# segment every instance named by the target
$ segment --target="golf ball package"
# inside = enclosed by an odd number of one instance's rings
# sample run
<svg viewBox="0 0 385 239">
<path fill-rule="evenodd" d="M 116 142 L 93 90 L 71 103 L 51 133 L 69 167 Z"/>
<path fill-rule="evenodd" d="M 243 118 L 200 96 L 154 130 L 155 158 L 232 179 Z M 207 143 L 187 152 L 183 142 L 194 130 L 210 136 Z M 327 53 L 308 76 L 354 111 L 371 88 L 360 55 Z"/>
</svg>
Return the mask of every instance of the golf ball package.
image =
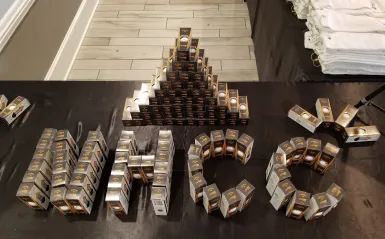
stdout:
<svg viewBox="0 0 385 239">
<path fill-rule="evenodd" d="M 310 206 L 310 197 L 311 197 L 310 193 L 309 193 L 302 191 L 297 190 L 294 194 L 289 203 L 286 209 L 286 216 L 289 217 L 297 219 L 301 219 L 309 208 Z"/>
<path fill-rule="evenodd" d="M 214 211 L 219 209 L 221 201 L 221 194 L 216 184 L 212 184 L 203 188 L 203 204 L 207 214 L 209 214 Z"/>
</svg>

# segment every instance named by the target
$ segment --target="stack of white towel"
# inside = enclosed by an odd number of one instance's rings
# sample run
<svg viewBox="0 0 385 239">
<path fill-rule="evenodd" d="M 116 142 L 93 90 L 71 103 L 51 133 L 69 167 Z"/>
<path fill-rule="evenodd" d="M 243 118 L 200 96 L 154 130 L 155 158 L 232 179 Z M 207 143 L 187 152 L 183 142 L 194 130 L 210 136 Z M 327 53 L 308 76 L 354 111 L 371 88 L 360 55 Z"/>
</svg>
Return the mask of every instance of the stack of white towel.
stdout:
<svg viewBox="0 0 385 239">
<path fill-rule="evenodd" d="M 305 35 L 305 47 L 314 50 L 315 54 L 313 58 L 315 65 L 321 65 L 323 73 L 330 74 L 349 74 L 372 75 L 385 75 L 385 0 L 292 0 L 295 11 L 299 19 L 307 19 L 306 24 L 309 30 Z"/>
</svg>

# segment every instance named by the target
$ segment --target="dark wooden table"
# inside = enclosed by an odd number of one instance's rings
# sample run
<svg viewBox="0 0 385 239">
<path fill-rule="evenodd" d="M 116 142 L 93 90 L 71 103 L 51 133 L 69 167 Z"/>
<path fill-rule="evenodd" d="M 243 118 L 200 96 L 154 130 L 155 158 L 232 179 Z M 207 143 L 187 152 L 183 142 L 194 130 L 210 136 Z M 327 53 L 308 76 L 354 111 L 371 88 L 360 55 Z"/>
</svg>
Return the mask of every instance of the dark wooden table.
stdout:
<svg viewBox="0 0 385 239">
<path fill-rule="evenodd" d="M 221 191 L 234 187 L 243 179 L 247 179 L 257 188 L 249 208 L 235 217 L 225 220 L 218 212 L 207 216 L 202 205 L 195 205 L 189 195 L 186 159 L 186 150 L 198 134 L 216 129 L 226 129 L 226 127 L 189 127 L 177 126 L 162 127 L 150 126 L 126 128 L 136 132 L 142 153 L 154 153 L 156 148 L 158 129 L 172 129 L 176 148 L 172 181 L 170 213 L 167 217 L 155 217 L 150 200 L 150 187 L 135 185 L 131 195 L 129 216 L 118 218 L 108 209 L 104 200 L 107 182 L 117 141 L 123 127 L 121 121 L 122 108 L 126 97 L 132 95 L 134 88 L 139 88 L 139 83 L 105 82 L 0 82 L 1 93 L 12 99 L 19 95 L 27 97 L 33 105 L 11 126 L 0 124 L 0 238 L 136 238 L 274 238 L 313 239 L 336 238 L 384 238 L 385 212 L 385 141 L 383 137 L 373 146 L 349 148 L 345 145 L 331 169 L 323 176 L 301 166 L 292 169 L 293 181 L 297 188 L 312 193 L 324 192 L 333 182 L 345 189 L 345 196 L 340 204 L 324 218 L 312 222 L 298 221 L 286 218 L 283 211 L 276 212 L 269 202 L 269 196 L 265 188 L 265 170 L 269 159 L 279 143 L 297 136 L 320 138 L 325 143 L 339 144 L 336 138 L 326 133 L 310 133 L 287 117 L 287 112 L 294 104 L 298 104 L 315 114 L 315 102 L 318 97 L 329 97 L 336 117 L 348 103 L 352 105 L 379 85 L 371 83 L 322 84 L 314 83 L 291 84 L 277 83 L 230 83 L 228 88 L 238 88 L 240 93 L 249 97 L 251 122 L 249 126 L 238 126 L 234 128 L 255 138 L 255 142 L 251 160 L 244 166 L 229 158 L 213 159 L 204 164 L 204 174 L 208 183 L 216 183 Z M 81 147 L 88 132 L 100 126 L 111 150 L 106 170 L 103 175 L 91 216 L 62 216 L 54 207 L 44 212 L 34 212 L 16 198 L 16 191 L 29 164 L 36 144 L 44 128 L 69 129 Z M 375 124 L 383 131 L 385 126 L 383 116 L 373 108 L 363 107 L 359 113 L 360 120 Z M 385 102 L 385 95 L 379 95 L 378 102 Z"/>
</svg>

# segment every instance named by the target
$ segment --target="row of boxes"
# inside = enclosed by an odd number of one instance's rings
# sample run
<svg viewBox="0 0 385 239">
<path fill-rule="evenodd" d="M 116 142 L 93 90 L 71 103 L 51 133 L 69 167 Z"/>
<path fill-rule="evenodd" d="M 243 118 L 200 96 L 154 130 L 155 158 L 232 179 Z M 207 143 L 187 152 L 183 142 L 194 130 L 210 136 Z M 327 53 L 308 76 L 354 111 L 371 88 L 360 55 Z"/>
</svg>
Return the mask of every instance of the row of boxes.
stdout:
<svg viewBox="0 0 385 239">
<path fill-rule="evenodd" d="M 345 143 L 352 143 L 373 142 L 377 141 L 380 136 L 380 132 L 378 130 L 376 126 L 367 126 L 349 127 L 358 112 L 358 109 L 348 104 L 345 108 L 335 121 L 334 119 L 330 103 L 330 100 L 327 98 L 317 98 L 316 105 L 317 117 L 313 115 L 304 109 L 297 105 L 296 105 L 289 110 L 288 117 L 295 121 L 302 126 L 308 130 L 314 133 L 318 129 L 326 130 L 330 129 L 339 134 L 342 138 Z"/>
<path fill-rule="evenodd" d="M 239 130 L 227 129 L 225 135 L 222 130 L 210 131 L 210 138 L 207 134 L 203 133 L 199 135 L 195 138 L 195 144 L 191 144 L 188 153 L 188 160 L 200 159 L 202 163 L 208 159 L 226 155 L 237 159 L 243 163 L 241 164 L 246 164 L 251 157 L 253 147 L 254 139 L 246 134 L 243 133 L 239 138 Z M 194 167 L 189 168 L 189 173 L 192 174 L 197 171 Z"/>
<path fill-rule="evenodd" d="M 296 137 L 284 142 L 279 145 L 275 153 L 273 153 L 268 166 L 266 173 L 266 179 L 268 178 L 269 174 L 273 168 L 277 165 L 282 165 L 286 167 L 293 165 L 303 164 L 307 165 L 320 174 L 324 174 L 332 164 L 337 156 L 339 152 L 340 148 L 328 142 L 321 151 L 322 144 L 321 140 L 316 139 L 312 138 L 308 138 L 306 141 L 304 137 Z"/>
<path fill-rule="evenodd" d="M 30 106 L 30 102 L 25 97 L 19 96 L 12 101 L 12 102 L 8 104 L 8 100 L 5 95 L 0 95 L 0 122 L 2 121 L 9 125 L 13 122 Z"/>
<path fill-rule="evenodd" d="M 285 167 L 281 165 L 280 167 L 275 167 L 270 174 L 266 188 L 271 196 L 270 202 L 277 211 L 286 207 L 285 212 L 287 217 L 290 217 L 296 219 L 300 219 L 304 218 L 306 221 L 316 219 L 326 215 L 342 200 L 344 193 L 341 187 L 333 183 L 326 192 L 313 195 L 312 197 L 310 193 L 297 190 L 296 188 L 290 180 L 291 175 Z"/>
<path fill-rule="evenodd" d="M 169 211 L 169 207 L 171 191 L 171 187 L 173 166 L 173 160 L 175 153 L 175 147 L 171 130 L 160 130 L 159 132 L 158 145 L 155 159 L 154 174 L 151 192 L 151 199 L 156 216 L 157 215 L 167 215 Z"/>
</svg>

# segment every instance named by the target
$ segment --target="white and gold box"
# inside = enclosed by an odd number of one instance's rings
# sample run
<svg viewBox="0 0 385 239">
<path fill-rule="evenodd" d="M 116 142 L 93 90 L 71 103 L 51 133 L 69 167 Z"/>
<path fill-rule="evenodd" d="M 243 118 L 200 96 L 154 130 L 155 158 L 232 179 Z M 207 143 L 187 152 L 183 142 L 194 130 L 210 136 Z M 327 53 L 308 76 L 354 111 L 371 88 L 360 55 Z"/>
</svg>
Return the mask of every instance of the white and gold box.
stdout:
<svg viewBox="0 0 385 239">
<path fill-rule="evenodd" d="M 296 105 L 290 109 L 288 113 L 288 117 L 290 118 L 311 132 L 314 133 L 319 126 L 319 125 L 323 122 L 310 113 L 299 106 L 297 105 Z"/>
<path fill-rule="evenodd" d="M 206 211 L 209 215 L 212 211 L 219 210 L 221 201 L 221 194 L 216 184 L 212 184 L 203 188 L 203 204 Z"/>
<path fill-rule="evenodd" d="M 52 170 L 49 166 L 44 159 L 32 159 L 29 165 L 28 170 L 31 171 L 39 171 L 46 179 L 46 180 L 50 182 L 51 180 L 52 174 Z"/>
<path fill-rule="evenodd" d="M 212 144 L 212 157 L 215 158 L 215 157 L 224 155 L 225 149 L 225 138 L 224 134 L 222 130 L 216 130 L 210 132 L 210 136 Z"/>
<path fill-rule="evenodd" d="M 169 209 L 169 193 L 168 193 L 166 188 L 164 187 L 155 187 L 153 186 L 151 190 L 151 199 L 155 213 L 156 215 L 167 216 Z"/>
<path fill-rule="evenodd" d="M 50 201 L 54 206 L 56 208 L 64 215 L 67 215 L 74 214 L 75 211 L 74 210 L 71 205 L 65 198 L 66 193 L 67 191 L 67 187 L 62 186 L 62 187 L 53 188 L 51 192 L 50 199 Z"/>
<path fill-rule="evenodd" d="M 308 138 L 306 142 L 307 146 L 307 148 L 302 161 L 300 162 L 302 163 L 310 166 L 314 164 L 314 163 L 319 157 L 321 150 L 321 144 L 322 144 L 321 140 L 310 138 Z"/>
<path fill-rule="evenodd" d="M 239 210 L 240 212 L 244 210 L 249 204 L 253 196 L 255 189 L 255 187 L 249 182 L 245 179 L 244 179 L 237 185 L 236 190 L 241 199 L 239 207 Z"/>
<path fill-rule="evenodd" d="M 51 167 L 53 166 L 53 157 L 52 152 L 48 149 L 36 149 L 33 155 L 32 159 L 44 159 L 47 164 Z"/>
<path fill-rule="evenodd" d="M 235 188 L 232 188 L 222 193 L 221 199 L 220 210 L 224 218 L 227 218 L 232 216 L 238 213 L 239 211 L 239 206 L 241 202 L 241 199 L 238 193 Z"/>
<path fill-rule="evenodd" d="M 250 160 L 253 147 L 254 139 L 248 135 L 244 133 L 239 137 L 238 141 L 237 139 L 236 153 L 237 159 L 241 161 L 244 165 L 245 164 Z"/>
<path fill-rule="evenodd" d="M 84 214 L 88 215 L 91 214 L 93 203 L 84 189 L 80 186 L 72 186 L 72 185 L 68 187 L 66 194 L 65 199 L 72 207 L 77 214 Z"/>
<path fill-rule="evenodd" d="M 191 177 L 198 173 L 201 173 L 203 176 L 203 168 L 202 161 L 199 159 L 192 159 L 188 160 L 188 171 L 189 177 Z"/>
<path fill-rule="evenodd" d="M 347 127 L 342 133 L 342 135 L 344 142 L 348 144 L 353 143 L 371 142 L 375 142 L 380 138 L 381 134 L 377 128 L 376 126 L 359 126 L 357 127 Z"/>
<path fill-rule="evenodd" d="M 296 190 L 295 186 L 293 185 L 289 179 L 285 179 L 285 180 L 279 183 L 274 191 L 274 192 L 270 201 L 270 202 L 277 211 L 285 206 L 289 201 L 293 195 Z"/>
<path fill-rule="evenodd" d="M 190 191 L 190 195 L 195 203 L 199 202 L 203 197 L 203 188 L 207 186 L 207 182 L 206 181 L 201 173 L 198 173 L 189 178 Z"/>
<path fill-rule="evenodd" d="M 67 141 L 69 145 L 73 151 L 76 156 L 78 156 L 80 151 L 79 148 L 76 143 L 72 136 L 68 130 L 58 130 L 54 139 L 55 142 L 59 141 L 63 141 L 63 140 Z"/>
<path fill-rule="evenodd" d="M 315 162 L 313 167 L 315 171 L 320 173 L 323 174 L 327 171 L 327 170 L 332 164 L 338 153 L 340 149 L 340 148 L 337 147 L 330 143 L 327 143 L 321 153 L 319 157 Z"/>
<path fill-rule="evenodd" d="M 304 217 L 306 221 L 317 219 L 323 216 L 327 210 L 331 207 L 331 203 L 326 193 L 320 193 L 312 196 L 310 200 L 310 208 L 305 212 Z"/>
<path fill-rule="evenodd" d="M 8 100 L 5 95 L 0 95 L 0 112 L 6 108 L 8 101 Z"/>
<path fill-rule="evenodd" d="M 307 145 L 306 141 L 304 137 L 295 137 L 290 140 L 290 143 L 294 146 L 295 150 L 292 160 L 292 164 L 299 164 L 303 159 L 306 151 Z"/>
<path fill-rule="evenodd" d="M 48 196 L 43 193 L 34 183 L 30 182 L 24 182 L 22 183 L 21 183 L 17 191 L 17 192 L 16 196 L 29 207 L 35 210 L 47 210 L 50 201 Z"/>
<path fill-rule="evenodd" d="M 279 165 L 284 166 L 286 166 L 286 155 L 281 153 L 273 153 L 270 159 L 268 166 L 266 170 L 266 181 L 268 181 L 268 179 L 273 168 Z"/>
<path fill-rule="evenodd" d="M 108 158 L 109 150 L 108 146 L 101 131 L 97 130 L 98 131 L 89 131 L 88 134 L 86 142 L 87 141 L 94 141 L 98 143 L 102 151 L 104 156 L 106 159 Z"/>
<path fill-rule="evenodd" d="M 346 106 L 346 107 L 334 122 L 334 128 L 333 126 L 334 131 L 340 133 L 344 132 L 344 128 L 348 127 L 349 125 L 357 114 L 358 113 L 358 109 L 353 106 L 349 105 Z"/>
<path fill-rule="evenodd" d="M 329 213 L 332 209 L 336 207 L 337 205 L 342 199 L 344 195 L 344 190 L 336 184 L 334 182 L 328 189 L 326 192 L 327 195 L 331 203 L 331 207 L 324 212 L 324 216 Z"/>
<path fill-rule="evenodd" d="M 322 127 L 326 129 L 330 128 L 333 124 L 334 122 L 334 118 L 333 116 L 331 107 L 330 102 L 328 98 L 318 98 L 316 102 L 316 108 L 318 119 L 320 119 L 322 122 Z"/>
<path fill-rule="evenodd" d="M 232 129 L 228 129 L 226 130 L 225 139 L 225 149 L 226 151 L 225 155 L 227 156 L 236 157 L 237 142 L 239 134 L 239 131 L 237 130 Z"/>
<path fill-rule="evenodd" d="M 86 141 L 83 146 L 82 151 L 82 155 L 87 154 L 85 153 L 90 153 L 94 154 L 103 170 L 104 168 L 106 163 L 106 159 L 104 155 L 102 150 L 97 142 L 93 141 Z"/>
<path fill-rule="evenodd" d="M 272 196 L 278 184 L 286 179 L 292 178 L 290 173 L 285 166 L 281 165 L 278 165 L 272 169 L 270 174 L 266 188 L 270 195 Z"/>
<path fill-rule="evenodd" d="M 202 147 L 198 145 L 192 144 L 191 144 L 188 151 L 188 159 L 191 160 L 197 159 L 203 161 Z"/>
<path fill-rule="evenodd" d="M 310 206 L 310 197 L 311 197 L 310 193 L 309 193 L 302 191 L 297 190 L 294 194 L 289 203 L 286 209 L 286 216 L 289 217 L 296 219 L 302 219 L 305 213 L 309 208 Z"/>
<path fill-rule="evenodd" d="M 44 176 L 38 171 L 26 171 L 26 172 L 24 175 L 22 182 L 30 183 L 34 183 L 45 195 L 49 197 L 50 196 L 51 186 L 50 182 L 46 180 Z"/>
<path fill-rule="evenodd" d="M 195 144 L 201 146 L 202 148 L 202 152 L 204 161 L 210 159 L 211 153 L 211 141 L 209 136 L 206 135 L 208 134 L 203 133 L 199 135 L 195 138 Z"/>
<path fill-rule="evenodd" d="M 120 214 L 126 215 L 128 214 L 129 204 L 129 200 L 121 188 L 108 188 L 107 191 L 105 201 L 106 201 L 108 206 L 114 213 L 115 214 L 119 215 Z M 128 189 L 127 188 L 128 193 L 130 193 Z"/>
<path fill-rule="evenodd" d="M 96 194 L 96 190 L 98 189 L 94 188 L 94 187 L 92 183 L 87 176 L 87 175 L 84 174 L 74 173 L 72 176 L 70 183 L 71 186 L 78 186 L 83 188 L 89 197 L 92 202 L 94 202 Z"/>
<path fill-rule="evenodd" d="M 292 163 L 294 155 L 296 150 L 295 146 L 288 141 L 282 142 L 284 143 L 279 144 L 277 149 L 276 152 L 279 153 L 285 154 L 286 162 L 286 166 L 290 166 Z"/>
<path fill-rule="evenodd" d="M 1 120 L 3 121 L 9 125 L 16 120 L 30 105 L 30 103 L 26 98 L 19 96 L 11 102 L 3 111 L 0 111 L 0 122 Z"/>
</svg>

